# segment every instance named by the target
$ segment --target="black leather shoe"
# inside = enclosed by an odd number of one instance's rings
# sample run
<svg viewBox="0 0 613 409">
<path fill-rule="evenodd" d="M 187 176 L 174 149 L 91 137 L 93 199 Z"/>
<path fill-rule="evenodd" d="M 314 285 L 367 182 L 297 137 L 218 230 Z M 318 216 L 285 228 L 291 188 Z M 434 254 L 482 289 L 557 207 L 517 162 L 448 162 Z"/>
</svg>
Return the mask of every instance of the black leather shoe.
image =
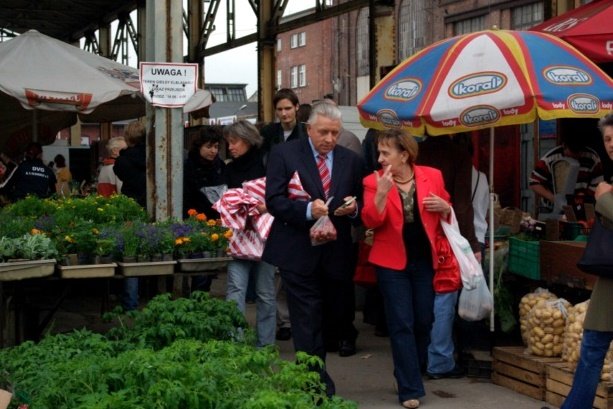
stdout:
<svg viewBox="0 0 613 409">
<path fill-rule="evenodd" d="M 465 370 L 461 367 L 457 365 L 451 370 L 451 371 L 443 373 L 434 373 L 426 372 L 426 376 L 427 375 L 429 379 L 435 380 L 447 378 L 451 378 L 455 379 L 464 377 L 465 375 Z"/>
<path fill-rule="evenodd" d="M 277 330 L 276 335 L 276 340 L 285 341 L 291 339 L 292 334 L 291 332 L 291 328 L 283 327 L 282 327 Z"/>
<path fill-rule="evenodd" d="M 356 348 L 355 341 L 345 340 L 343 340 L 339 342 L 339 350 L 338 352 L 340 357 L 348 357 L 356 354 Z"/>
</svg>

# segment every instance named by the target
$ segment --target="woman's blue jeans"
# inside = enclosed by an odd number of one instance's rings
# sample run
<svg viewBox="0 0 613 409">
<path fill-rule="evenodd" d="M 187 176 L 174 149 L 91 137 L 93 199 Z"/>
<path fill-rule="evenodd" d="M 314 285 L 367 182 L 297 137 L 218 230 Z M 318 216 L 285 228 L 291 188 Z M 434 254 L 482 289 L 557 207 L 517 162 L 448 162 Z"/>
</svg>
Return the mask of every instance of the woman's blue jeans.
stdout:
<svg viewBox="0 0 613 409">
<path fill-rule="evenodd" d="M 227 282 L 227 293 L 226 300 L 236 302 L 240 311 L 245 313 L 245 301 L 249 280 L 250 271 L 255 271 L 256 310 L 256 325 L 258 341 L 257 347 L 274 344 L 275 340 L 276 320 L 275 279 L 275 267 L 263 261 L 255 261 L 234 259 L 228 263 Z"/>
<path fill-rule="evenodd" d="M 427 351 L 433 319 L 433 307 L 434 299 L 433 280 L 434 272 L 431 265 L 428 261 L 420 261 L 407 264 L 406 269 L 401 271 L 377 267 L 377 281 L 383 297 L 392 350 L 394 367 L 394 373 L 398 386 L 399 401 L 403 402 L 409 399 L 416 399 L 425 395 L 421 372 L 426 367 L 427 357 Z"/>
<path fill-rule="evenodd" d="M 607 332 L 584 329 L 578 365 L 576 369 L 571 390 L 560 409 L 592 409 L 597 387 L 600 380 L 600 376 L 606 354 L 613 339 L 613 332 Z"/>
</svg>

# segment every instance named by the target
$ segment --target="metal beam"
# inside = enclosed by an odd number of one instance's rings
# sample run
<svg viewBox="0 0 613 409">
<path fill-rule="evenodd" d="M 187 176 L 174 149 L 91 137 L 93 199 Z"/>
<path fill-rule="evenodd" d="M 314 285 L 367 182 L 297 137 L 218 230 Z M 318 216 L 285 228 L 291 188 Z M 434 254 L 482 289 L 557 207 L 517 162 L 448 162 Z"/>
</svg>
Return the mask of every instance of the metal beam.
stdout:
<svg viewBox="0 0 613 409">
<path fill-rule="evenodd" d="M 277 34 L 293 30 L 325 19 L 342 15 L 355 10 L 358 10 L 369 5 L 369 0 L 351 0 L 344 3 L 329 7 L 322 8 L 319 12 L 314 8 L 314 13 L 279 24 L 275 24 L 276 19 L 280 18 L 289 0 L 276 0 L 268 21 L 262 23 L 267 25 L 268 41 L 274 41 Z M 257 34 L 252 34 L 238 38 L 235 38 L 223 44 L 206 48 L 206 42 L 200 44 L 200 49 L 199 58 L 203 58 L 257 41 L 259 38 Z M 207 25 L 214 27 L 214 19 Z M 208 24 L 205 19 L 205 26 Z M 207 27 L 203 27 L 204 32 Z M 209 8 L 213 7 L 212 3 Z M 212 0 L 214 2 L 220 0 Z"/>
</svg>

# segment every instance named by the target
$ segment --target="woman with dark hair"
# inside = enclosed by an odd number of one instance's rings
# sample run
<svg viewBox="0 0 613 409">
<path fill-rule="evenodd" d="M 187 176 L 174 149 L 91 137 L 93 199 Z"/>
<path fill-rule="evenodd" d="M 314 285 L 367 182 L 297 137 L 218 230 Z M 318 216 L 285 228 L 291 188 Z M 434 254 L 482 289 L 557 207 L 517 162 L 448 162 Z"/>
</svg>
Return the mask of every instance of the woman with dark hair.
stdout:
<svg viewBox="0 0 613 409">
<path fill-rule="evenodd" d="M 146 132 L 145 127 L 140 121 L 132 121 L 126 128 L 124 135 L 128 148 L 124 149 L 116 159 L 113 170 L 122 183 L 121 193 L 136 200 L 142 207 L 147 208 L 146 196 Z"/>
<path fill-rule="evenodd" d="M 212 209 L 212 202 L 207 194 L 206 189 L 217 186 L 225 185 L 225 164 L 218 154 L 220 143 L 222 138 L 221 131 L 213 127 L 210 126 L 201 128 L 199 137 L 194 141 L 186 159 L 184 167 L 184 216 L 189 209 L 196 209 L 199 213 L 203 213 L 210 219 L 215 219 L 219 217 L 218 213 Z"/>
<path fill-rule="evenodd" d="M 55 165 L 57 169 L 55 173 L 57 181 L 56 186 L 56 190 L 58 195 L 62 197 L 66 197 L 70 195 L 71 191 L 70 187 L 70 183 L 72 180 L 72 175 L 69 169 L 66 165 L 66 160 L 64 156 L 60 154 L 57 154 L 54 159 Z"/>
<path fill-rule="evenodd" d="M 250 273 L 255 271 L 256 313 L 257 345 L 261 347 L 267 345 L 273 344 L 275 340 L 276 320 L 275 279 L 275 267 L 263 261 L 245 260 L 236 258 L 229 262 L 227 273 L 228 284 L 226 300 L 235 301 L 241 311 L 245 313 L 245 299 L 247 291 Z M 232 161 L 227 164 L 226 171 L 228 188 L 236 188 L 241 187 L 243 182 L 256 179 L 265 176 L 264 158 L 261 148 L 263 139 L 253 125 L 246 121 L 242 120 L 224 128 L 224 137 L 228 144 L 228 148 Z M 264 203 L 259 203 L 258 210 L 261 214 L 267 211 Z"/>
</svg>

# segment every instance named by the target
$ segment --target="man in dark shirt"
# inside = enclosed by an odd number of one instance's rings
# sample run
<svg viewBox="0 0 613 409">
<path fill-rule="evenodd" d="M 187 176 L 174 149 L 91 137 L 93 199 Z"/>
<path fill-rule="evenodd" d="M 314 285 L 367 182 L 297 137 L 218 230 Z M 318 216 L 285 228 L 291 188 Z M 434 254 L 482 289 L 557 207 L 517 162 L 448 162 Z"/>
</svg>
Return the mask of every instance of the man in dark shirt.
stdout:
<svg viewBox="0 0 613 409">
<path fill-rule="evenodd" d="M 6 182 L 1 192 L 6 194 L 12 202 L 25 198 L 28 195 L 33 195 L 42 198 L 46 198 L 55 193 L 56 177 L 53 171 L 42 162 L 42 148 L 40 144 L 36 142 L 32 142 L 26 147 L 24 160 L 17 168 Z"/>
</svg>

